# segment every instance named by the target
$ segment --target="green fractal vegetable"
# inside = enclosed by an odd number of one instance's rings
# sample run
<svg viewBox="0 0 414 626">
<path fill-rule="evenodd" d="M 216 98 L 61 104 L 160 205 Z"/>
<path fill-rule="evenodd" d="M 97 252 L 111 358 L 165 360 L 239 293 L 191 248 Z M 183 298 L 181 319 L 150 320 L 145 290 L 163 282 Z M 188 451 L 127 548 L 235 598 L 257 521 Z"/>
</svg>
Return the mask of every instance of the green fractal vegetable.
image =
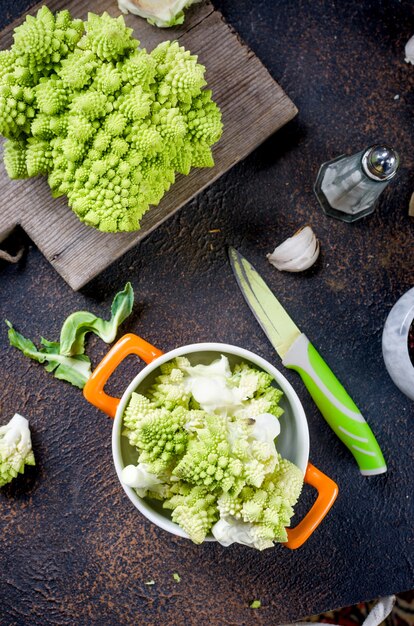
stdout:
<svg viewBox="0 0 414 626">
<path fill-rule="evenodd" d="M 16 413 L 9 423 L 0 427 L 0 487 L 12 481 L 19 473 L 23 474 L 26 465 L 35 465 L 35 460 L 32 448 L 31 437 L 28 420 L 22 416 Z"/>
<path fill-rule="evenodd" d="M 191 53 L 175 42 L 162 42 L 149 55 L 132 36 L 132 29 L 126 27 L 123 17 L 111 18 L 106 12 L 101 16 L 90 13 L 86 22 L 72 18 L 67 10 L 54 14 L 44 5 L 35 17 L 29 16 L 14 32 L 14 43 L 10 50 L 0 52 L 0 132 L 8 139 L 4 148 L 4 163 L 11 179 L 46 175 L 54 197 L 66 195 L 70 206 L 82 221 L 103 231 L 114 232 L 136 230 L 149 205 L 156 205 L 175 180 L 176 173 L 189 174 L 191 167 L 213 167 L 211 147 L 220 137 L 222 130 L 220 110 L 211 98 L 211 91 L 205 89 L 204 68 Z"/>
<path fill-rule="evenodd" d="M 283 412 L 279 405 L 283 393 L 272 385 L 272 377 L 243 363 L 238 365 L 231 371 L 227 358 L 223 357 L 209 365 L 192 366 L 184 356 L 160 366 L 161 373 L 146 396 L 133 392 L 124 414 L 124 435 L 138 451 L 138 464 L 124 467 L 122 481 L 136 490 L 139 496 L 162 500 L 164 508 L 171 510 L 171 518 L 199 545 L 211 531 L 220 543 L 227 545 L 236 541 L 261 550 L 287 540 L 286 529 L 294 512 L 293 507 L 302 491 L 303 477 L 301 470 L 277 453 L 274 441 L 280 430 L 278 418 Z"/>
<path fill-rule="evenodd" d="M 40 363 L 46 363 L 45 367 L 46 371 L 51 372 L 57 378 L 69 382 L 73 385 L 82 389 L 91 375 L 91 363 L 89 357 L 84 354 L 86 333 L 92 332 L 98 336 L 107 343 L 114 341 L 118 328 L 131 313 L 134 300 L 134 294 L 131 284 L 127 283 L 123 291 L 117 293 L 112 303 L 110 320 L 106 321 L 87 311 L 79 311 L 72 314 L 67 318 L 62 327 L 60 337 L 60 342 L 51 342 L 43 338 L 40 339 L 41 346 L 39 350 L 32 341 L 26 338 L 15 330 L 10 322 L 5 320 L 9 328 L 8 335 L 10 344 L 20 350 L 26 356 Z"/>
</svg>

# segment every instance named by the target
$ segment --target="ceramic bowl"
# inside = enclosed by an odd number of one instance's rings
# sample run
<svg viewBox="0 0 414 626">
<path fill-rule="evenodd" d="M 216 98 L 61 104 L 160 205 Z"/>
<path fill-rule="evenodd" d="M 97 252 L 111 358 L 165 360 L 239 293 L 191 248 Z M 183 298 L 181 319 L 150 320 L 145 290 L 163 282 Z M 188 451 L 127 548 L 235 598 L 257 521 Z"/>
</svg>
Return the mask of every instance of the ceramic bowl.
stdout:
<svg viewBox="0 0 414 626">
<path fill-rule="evenodd" d="M 410 288 L 395 304 L 388 315 L 384 328 L 382 338 L 382 348 L 384 361 L 388 372 L 396 386 L 407 396 L 414 401 L 414 365 L 409 354 L 408 339 L 411 326 L 414 322 L 414 288 Z"/>
<path fill-rule="evenodd" d="M 123 484 L 121 478 L 122 469 L 128 465 L 137 463 L 138 452 L 121 433 L 123 429 L 123 414 L 133 392 L 138 392 L 144 395 L 160 373 L 159 369 L 161 365 L 179 356 L 186 356 L 192 365 L 201 364 L 207 365 L 224 355 L 228 358 L 231 367 L 238 363 L 245 362 L 268 373 L 273 377 L 275 385 L 283 391 L 283 397 L 280 404 L 284 411 L 280 419 L 280 434 L 277 439 L 277 448 L 281 455 L 297 465 L 304 474 L 306 481 L 315 486 L 319 492 L 319 497 L 314 506 L 297 528 L 309 521 L 315 522 L 315 507 L 320 510 L 323 503 L 329 502 L 329 506 L 317 520 L 317 525 L 326 514 L 335 499 L 337 491 L 336 484 L 309 463 L 309 435 L 308 426 L 304 410 L 296 393 L 286 378 L 270 363 L 254 353 L 236 346 L 220 343 L 202 343 L 183 346 L 166 353 L 163 353 L 135 335 L 130 334 L 124 336 L 111 350 L 96 369 L 84 389 L 84 395 L 91 403 L 100 408 L 114 418 L 112 437 L 112 451 L 115 468 L 119 479 L 126 494 L 136 508 L 152 522 L 170 533 L 183 537 L 189 536 L 170 519 L 169 511 L 164 510 L 160 502 L 144 499 L 138 496 L 135 490 Z M 128 354 L 138 354 L 147 364 L 129 383 L 121 399 L 113 398 L 104 392 L 104 387 L 108 379 L 119 364 Z M 309 528 L 301 528 L 308 533 Z M 207 540 L 214 541 L 212 536 Z"/>
</svg>

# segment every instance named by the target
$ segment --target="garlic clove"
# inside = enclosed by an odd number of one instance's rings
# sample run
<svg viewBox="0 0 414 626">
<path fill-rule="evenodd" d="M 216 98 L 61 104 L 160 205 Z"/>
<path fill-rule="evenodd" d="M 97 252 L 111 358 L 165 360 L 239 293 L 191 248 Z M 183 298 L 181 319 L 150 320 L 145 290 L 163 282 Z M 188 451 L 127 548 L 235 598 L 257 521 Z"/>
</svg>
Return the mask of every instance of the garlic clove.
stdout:
<svg viewBox="0 0 414 626">
<path fill-rule="evenodd" d="M 299 272 L 309 268 L 313 265 L 319 256 L 320 248 L 319 242 L 310 226 L 307 226 L 300 229 L 291 237 L 275 248 L 274 252 L 266 256 L 269 262 L 281 271 Z"/>
<path fill-rule="evenodd" d="M 408 63 L 414 64 L 414 36 L 412 36 L 408 41 L 405 46 L 405 61 Z"/>
</svg>

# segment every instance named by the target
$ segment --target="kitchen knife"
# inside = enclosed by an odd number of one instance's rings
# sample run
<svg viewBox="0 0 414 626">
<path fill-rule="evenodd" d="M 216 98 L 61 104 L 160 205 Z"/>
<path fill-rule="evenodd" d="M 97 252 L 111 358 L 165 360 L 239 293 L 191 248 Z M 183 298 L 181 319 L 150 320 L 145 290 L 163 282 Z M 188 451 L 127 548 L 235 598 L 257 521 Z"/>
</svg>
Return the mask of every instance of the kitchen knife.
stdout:
<svg viewBox="0 0 414 626">
<path fill-rule="evenodd" d="M 252 265 L 233 248 L 229 248 L 230 262 L 238 284 L 250 308 L 273 346 L 281 358 L 284 366 L 298 372 L 321 413 L 329 425 L 354 456 L 363 475 L 373 475 L 387 472 L 387 465 L 373 433 L 357 407 L 341 384 L 306 336 L 296 325 Z"/>
</svg>

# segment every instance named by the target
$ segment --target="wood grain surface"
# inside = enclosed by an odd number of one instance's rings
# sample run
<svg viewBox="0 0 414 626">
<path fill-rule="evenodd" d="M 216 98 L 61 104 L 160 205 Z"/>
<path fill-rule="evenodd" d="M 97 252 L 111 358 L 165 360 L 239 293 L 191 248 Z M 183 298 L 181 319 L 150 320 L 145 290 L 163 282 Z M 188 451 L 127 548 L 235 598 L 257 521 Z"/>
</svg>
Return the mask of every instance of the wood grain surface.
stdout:
<svg viewBox="0 0 414 626">
<path fill-rule="evenodd" d="M 182 27 L 171 29 L 159 29 L 151 26 L 144 20 L 132 15 L 126 17 L 127 24 L 134 29 L 134 35 L 149 52 L 164 39 L 178 39 L 182 45 L 199 56 L 199 61 L 207 67 L 206 78 L 215 100 L 222 110 L 224 130 L 221 140 L 213 149 L 215 164 L 213 168 L 193 169 L 188 176 L 178 176 L 175 183 L 157 207 L 152 207 L 142 220 L 142 228 L 134 233 L 107 234 L 99 232 L 83 224 L 69 208 L 65 196 L 54 200 L 44 177 L 20 181 L 10 181 L 2 163 L 0 167 L 0 234 L 16 224 L 20 224 L 55 268 L 74 290 L 79 289 L 116 259 L 141 240 L 194 196 L 242 159 L 296 114 L 296 108 L 251 50 L 241 42 L 237 35 L 224 21 L 222 15 L 208 2 L 193 7 Z M 120 14 L 113 0 L 93 0 L 87 3 L 82 0 L 53 0 L 47 4 L 52 10 L 69 9 L 74 17 L 86 18 L 87 11 L 100 13 L 105 10 L 113 16 Z M 12 24 L 0 34 L 2 49 L 12 44 Z"/>
</svg>

